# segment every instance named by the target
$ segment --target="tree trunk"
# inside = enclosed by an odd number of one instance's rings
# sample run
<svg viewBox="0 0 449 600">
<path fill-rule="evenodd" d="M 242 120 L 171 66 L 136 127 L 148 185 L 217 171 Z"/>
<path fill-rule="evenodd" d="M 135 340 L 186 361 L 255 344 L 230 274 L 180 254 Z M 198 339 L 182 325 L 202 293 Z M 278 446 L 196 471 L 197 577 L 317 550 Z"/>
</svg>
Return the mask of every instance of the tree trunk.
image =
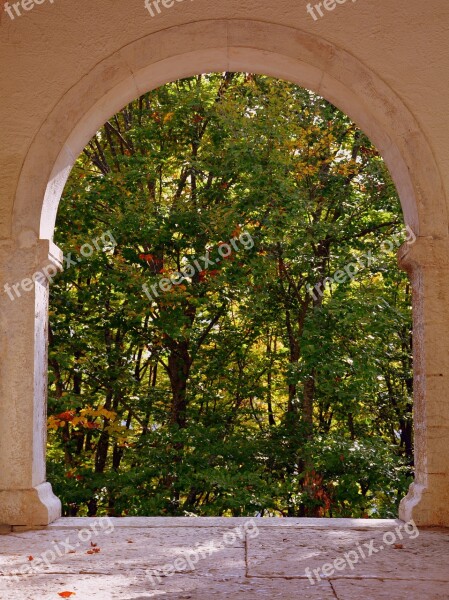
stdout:
<svg viewBox="0 0 449 600">
<path fill-rule="evenodd" d="M 187 385 L 192 362 L 189 352 L 189 345 L 188 341 L 181 341 L 173 344 L 168 361 L 168 371 L 172 394 L 171 418 L 171 422 L 178 425 L 181 429 L 186 427 L 187 419 Z"/>
</svg>

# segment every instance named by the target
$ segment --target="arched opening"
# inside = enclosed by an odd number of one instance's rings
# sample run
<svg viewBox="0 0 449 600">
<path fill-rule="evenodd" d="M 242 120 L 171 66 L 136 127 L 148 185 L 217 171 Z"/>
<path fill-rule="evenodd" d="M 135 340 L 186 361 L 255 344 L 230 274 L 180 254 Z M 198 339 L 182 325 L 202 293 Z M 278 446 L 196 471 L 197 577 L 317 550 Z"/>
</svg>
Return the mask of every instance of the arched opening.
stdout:
<svg viewBox="0 0 449 600">
<path fill-rule="evenodd" d="M 446 254 L 444 239 L 447 234 L 447 215 L 443 209 L 441 180 L 431 152 L 418 124 L 401 101 L 382 80 L 353 57 L 326 41 L 294 29 L 260 21 L 206 21 L 165 30 L 137 41 L 101 62 L 57 103 L 35 137 L 22 170 L 17 189 L 11 232 L 13 261 L 7 267 L 14 281 L 51 256 L 56 263 L 61 256 L 51 241 L 59 199 L 73 163 L 94 132 L 122 106 L 135 97 L 164 83 L 199 72 L 240 71 L 262 73 L 294 82 L 318 93 L 337 106 L 364 130 L 382 154 L 398 190 L 406 222 L 420 239 L 413 254 L 405 252 L 403 260 L 412 274 L 415 298 L 415 333 L 418 337 L 415 372 L 418 376 L 416 408 L 417 430 L 417 482 L 402 509 L 402 516 L 426 523 L 441 524 L 447 521 L 447 472 L 443 457 L 438 452 L 442 439 L 438 427 L 438 407 L 433 405 L 439 395 L 438 380 L 427 381 L 427 373 L 438 376 L 443 367 L 429 359 L 428 345 L 437 336 L 435 328 L 424 327 L 424 311 L 429 309 L 429 291 L 437 285 L 444 296 L 444 278 L 437 271 L 440 258 Z M 15 412 L 33 407 L 19 427 L 20 443 L 10 448 L 8 431 L 3 438 L 2 457 L 7 466 L 17 454 L 24 456 L 23 465 L 12 473 L 10 467 L 5 469 L 3 487 L 6 518 L 15 523 L 46 523 L 58 517 L 60 506 L 45 483 L 44 456 L 45 356 L 45 322 L 47 290 L 37 285 L 33 301 L 26 309 L 10 308 L 10 318 L 25 325 L 25 333 L 16 346 L 16 352 L 22 352 L 30 366 L 30 376 L 24 378 L 13 357 L 5 360 L 4 367 L 8 384 L 16 387 L 13 396 Z M 429 269 L 423 281 L 423 268 Z M 432 435 L 427 427 L 433 425 Z"/>
<path fill-rule="evenodd" d="M 68 259 L 66 277 L 53 287 L 50 324 L 52 444 L 49 478 L 64 503 L 65 515 L 166 515 L 299 516 L 396 517 L 398 502 L 406 492 L 406 467 L 412 460 L 411 411 L 412 394 L 409 286 L 395 265 L 396 251 L 405 239 L 399 202 L 384 165 L 366 137 L 344 115 L 320 98 L 290 83 L 259 76 L 226 72 L 181 80 L 139 98 L 110 119 L 87 145 L 66 187 L 55 237 Z"/>
</svg>

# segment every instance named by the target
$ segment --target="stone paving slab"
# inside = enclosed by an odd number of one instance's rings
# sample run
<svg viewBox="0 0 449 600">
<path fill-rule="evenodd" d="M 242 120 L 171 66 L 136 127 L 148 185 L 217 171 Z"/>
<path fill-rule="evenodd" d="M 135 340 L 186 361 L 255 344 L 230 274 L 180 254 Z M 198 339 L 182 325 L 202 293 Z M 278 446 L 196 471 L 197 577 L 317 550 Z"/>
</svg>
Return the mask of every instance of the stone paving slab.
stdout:
<svg viewBox="0 0 449 600">
<path fill-rule="evenodd" d="M 273 527 L 277 528 L 284 527 L 326 529 L 332 528 L 341 529 L 362 529 L 393 528 L 403 521 L 392 519 L 353 519 L 287 518 L 254 518 L 260 528 Z M 115 527 L 136 528 L 158 528 L 187 527 L 203 528 L 214 527 L 236 527 L 247 521 L 248 517 L 231 518 L 211 517 L 125 517 L 123 518 L 109 518 Z M 59 519 L 47 527 L 41 529 L 74 529 L 86 527 L 88 523 L 96 521 L 96 518 L 72 518 L 68 517 Z M 26 528 L 15 526 L 14 530 L 18 531 Z"/>
<path fill-rule="evenodd" d="M 36 568 L 39 572 L 50 573 L 99 573 L 112 576 L 118 568 L 143 577 L 148 570 L 161 570 L 164 566 L 172 564 L 177 558 L 190 557 L 191 561 L 182 566 L 182 572 L 194 571 L 199 574 L 203 573 L 232 572 L 234 576 L 244 576 L 246 571 L 245 554 L 245 530 L 240 529 L 242 540 L 237 534 L 228 535 L 236 530 L 229 528 L 211 528 L 141 529 L 132 528 L 128 529 L 122 528 L 94 532 L 87 527 L 81 530 L 51 529 L 16 533 L 0 538 L 0 574 L 7 575 L 22 569 Z"/>
<path fill-rule="evenodd" d="M 333 563 L 336 558 L 342 559 L 334 573 L 317 573 L 322 578 L 335 576 L 351 578 L 355 576 L 366 578 L 384 577 L 392 579 L 448 581 L 448 599 L 449 597 L 449 529 L 420 530 L 418 536 L 413 539 L 402 530 L 403 540 L 394 529 L 363 531 L 344 529 L 337 530 L 293 529 L 285 530 L 280 528 L 268 531 L 261 528 L 258 538 L 248 540 L 248 575 L 252 577 L 265 576 L 270 573 L 271 577 L 295 577 L 302 578 L 307 576 L 305 569 L 321 569 L 324 564 Z M 395 545 L 386 544 L 383 537 L 385 534 L 388 542 L 395 540 Z M 348 560 L 344 557 L 349 551 Z M 318 578 L 312 574 L 312 578 Z"/>
<path fill-rule="evenodd" d="M 337 600 L 434 600 L 449 600 L 449 584 L 446 582 L 414 581 L 410 582 L 404 581 L 380 580 L 339 580 L 337 581 L 333 580 L 332 585 L 335 591 Z"/>
<path fill-rule="evenodd" d="M 98 575 L 41 575 L 22 579 L 19 584 L 7 580 L 10 578 L 0 578 L 0 600 L 60 600 L 59 592 L 70 591 L 75 593 L 71 600 L 145 600 L 149 599 L 188 600 L 232 600 L 236 598 L 243 600 L 335 600 L 335 596 L 329 581 L 313 587 L 303 580 L 289 580 L 253 579 L 206 577 L 179 576 L 166 580 L 155 588 L 146 580 L 133 577 L 124 570 L 114 576 Z"/>
<path fill-rule="evenodd" d="M 23 578 L 18 584 L 6 577 L 0 579 L 0 600 L 60 600 L 59 592 L 70 591 L 76 594 L 70 597 L 74 600 L 141 600 L 165 598 L 169 600 L 231 600 L 235 599 L 248 600 L 417 600 L 449 600 L 449 588 L 446 582 L 374 580 L 335 580 L 318 584 L 313 586 L 305 580 L 278 580 L 258 578 L 253 579 L 223 578 L 177 577 L 166 581 L 155 589 L 144 579 L 135 578 L 124 571 L 113 576 L 105 575 L 42 575 Z"/>
</svg>

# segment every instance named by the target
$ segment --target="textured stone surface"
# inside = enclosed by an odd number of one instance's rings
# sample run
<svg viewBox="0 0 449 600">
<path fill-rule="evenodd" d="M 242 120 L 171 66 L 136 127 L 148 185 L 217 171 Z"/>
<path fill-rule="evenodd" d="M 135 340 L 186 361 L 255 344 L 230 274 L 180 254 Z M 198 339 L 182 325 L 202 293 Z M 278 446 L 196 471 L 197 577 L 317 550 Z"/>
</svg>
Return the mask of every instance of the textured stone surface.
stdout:
<svg viewBox="0 0 449 600">
<path fill-rule="evenodd" d="M 231 576 L 208 578 L 176 577 L 166 581 L 156 589 L 152 588 L 148 581 L 123 571 L 113 576 L 100 575 L 94 576 L 82 574 L 75 576 L 40 576 L 21 581 L 19 585 L 4 578 L 5 581 L 0 580 L 0 597 L 4 600 L 58 600 L 58 592 L 71 591 L 76 593 L 71 600 L 116 600 L 146 600 L 150 598 L 166 598 L 172 600 L 231 600 L 237 598 L 244 600 L 336 600 L 330 584 L 326 582 L 314 587 L 302 580 L 239 579 Z"/>
<path fill-rule="evenodd" d="M 211 541 L 217 547 L 226 532 L 231 532 L 232 528 L 217 527 L 211 528 L 178 527 L 173 529 L 156 528 L 142 529 L 121 527 L 109 532 L 106 528 L 95 533 L 89 527 L 75 530 L 65 529 L 48 531 L 44 530 L 12 534 L 3 538 L 0 547 L 0 570 L 5 574 L 10 574 L 23 566 L 32 565 L 46 552 L 55 552 L 56 557 L 49 566 L 42 569 L 47 573 L 100 573 L 111 576 L 119 569 L 133 571 L 135 575 L 144 577 L 147 570 L 158 569 L 197 548 L 203 551 L 203 555 L 193 567 L 186 566 L 183 572 L 190 572 L 215 574 L 219 568 L 232 572 L 234 576 L 244 576 L 246 571 L 245 558 L 245 541 L 238 539 L 216 552 L 212 552 Z M 65 548 L 70 549 L 76 551 L 59 556 L 55 546 L 63 553 Z M 93 548 L 100 548 L 100 553 L 86 554 L 93 549 L 91 543 L 98 545 Z M 30 563 L 27 559 L 30 555 L 34 557 L 34 561 Z"/>
<path fill-rule="evenodd" d="M 205 600 L 232 600 L 237 597 L 246 600 L 394 600 L 449 599 L 449 530 L 421 530 L 415 539 L 402 539 L 400 548 L 391 548 L 366 559 L 347 572 L 339 572 L 312 583 L 303 570 L 317 568 L 361 544 L 374 540 L 377 546 L 385 532 L 393 532 L 398 525 L 395 521 L 353 521 L 353 526 L 345 519 L 340 527 L 337 520 L 332 520 L 332 526 L 325 527 L 326 519 L 318 529 L 315 519 L 254 519 L 257 528 L 246 519 L 172 519 L 151 519 L 130 519 L 132 526 L 127 526 L 128 519 L 101 522 L 96 519 L 61 519 L 45 530 L 16 532 L 0 537 L 0 600 L 57 600 L 64 591 L 75 592 L 74 600 L 142 600 L 150 598 Z M 166 565 L 179 565 L 176 561 L 202 549 L 205 553 L 171 574 L 162 571 Z M 38 566 L 38 560 L 46 554 L 49 565 L 36 568 L 34 573 L 14 577 L 14 572 L 23 567 Z M 223 548 L 212 553 L 210 543 L 223 544 Z M 51 561 L 51 552 L 58 553 L 62 554 Z M 75 545 L 77 551 L 64 554 Z M 246 531 L 241 540 L 238 531 Z"/>
<path fill-rule="evenodd" d="M 351 552 L 352 569 L 347 561 L 344 569 L 334 571 L 337 578 L 351 578 L 358 576 L 369 578 L 383 577 L 391 579 L 420 580 L 425 579 L 431 581 L 440 579 L 444 576 L 449 583 L 449 529 L 421 530 L 416 538 L 416 530 L 409 528 L 414 539 L 401 529 L 402 540 L 395 530 L 396 526 L 383 529 L 358 530 L 352 529 L 331 528 L 320 530 L 310 528 L 285 530 L 281 527 L 273 530 L 261 529 L 258 537 L 248 541 L 248 575 L 253 576 L 263 576 L 269 570 L 271 577 L 306 577 L 305 568 L 316 569 L 339 558 L 345 559 L 345 554 Z M 388 543 L 384 542 L 384 534 Z"/>
<path fill-rule="evenodd" d="M 359 580 L 339 580 L 331 582 L 335 592 L 334 598 L 338 600 L 362 600 L 360 599 L 372 600 L 448 600 L 449 596 L 449 582 L 427 581 L 414 581 L 410 582 L 404 581 L 380 580 Z"/>
<path fill-rule="evenodd" d="M 401 520 L 387 519 L 353 519 L 289 518 L 285 519 L 273 518 L 255 519 L 258 528 L 279 527 L 285 528 L 290 527 L 300 528 L 329 529 L 335 528 L 340 529 L 364 530 L 382 528 L 380 529 L 393 528 L 401 524 Z M 192 527 L 197 528 L 222 527 L 225 522 L 227 529 L 240 526 L 247 522 L 248 518 L 231 518 L 205 517 L 197 518 L 175 517 L 127 517 L 125 518 L 108 518 L 115 528 L 119 527 L 134 528 L 155 528 Z M 64 528 L 76 529 L 86 527 L 86 522 L 92 521 L 85 518 L 62 518 L 47 526 L 49 530 Z"/>
</svg>

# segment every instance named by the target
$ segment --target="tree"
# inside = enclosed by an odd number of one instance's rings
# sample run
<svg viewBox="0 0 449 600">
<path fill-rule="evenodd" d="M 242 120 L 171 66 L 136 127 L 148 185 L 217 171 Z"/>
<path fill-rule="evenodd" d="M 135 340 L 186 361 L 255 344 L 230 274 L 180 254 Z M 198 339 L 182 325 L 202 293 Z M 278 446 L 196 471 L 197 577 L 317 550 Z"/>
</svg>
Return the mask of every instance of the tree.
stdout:
<svg viewBox="0 0 449 600">
<path fill-rule="evenodd" d="M 57 243 L 80 260 L 59 277 L 52 290 L 50 321 L 50 477 L 69 514 L 255 514 L 360 516 L 366 514 L 391 515 L 405 489 L 412 456 L 411 419 L 412 376 L 408 280 L 395 268 L 394 255 L 402 231 L 398 198 L 383 162 L 364 134 L 333 106 L 310 92 L 288 83 L 250 74 L 228 73 L 199 76 L 174 82 L 139 98 L 110 119 L 85 148 L 68 180 L 57 224 Z M 347 265 L 366 262 L 356 275 Z M 380 248 L 393 238 L 395 247 Z"/>
</svg>

